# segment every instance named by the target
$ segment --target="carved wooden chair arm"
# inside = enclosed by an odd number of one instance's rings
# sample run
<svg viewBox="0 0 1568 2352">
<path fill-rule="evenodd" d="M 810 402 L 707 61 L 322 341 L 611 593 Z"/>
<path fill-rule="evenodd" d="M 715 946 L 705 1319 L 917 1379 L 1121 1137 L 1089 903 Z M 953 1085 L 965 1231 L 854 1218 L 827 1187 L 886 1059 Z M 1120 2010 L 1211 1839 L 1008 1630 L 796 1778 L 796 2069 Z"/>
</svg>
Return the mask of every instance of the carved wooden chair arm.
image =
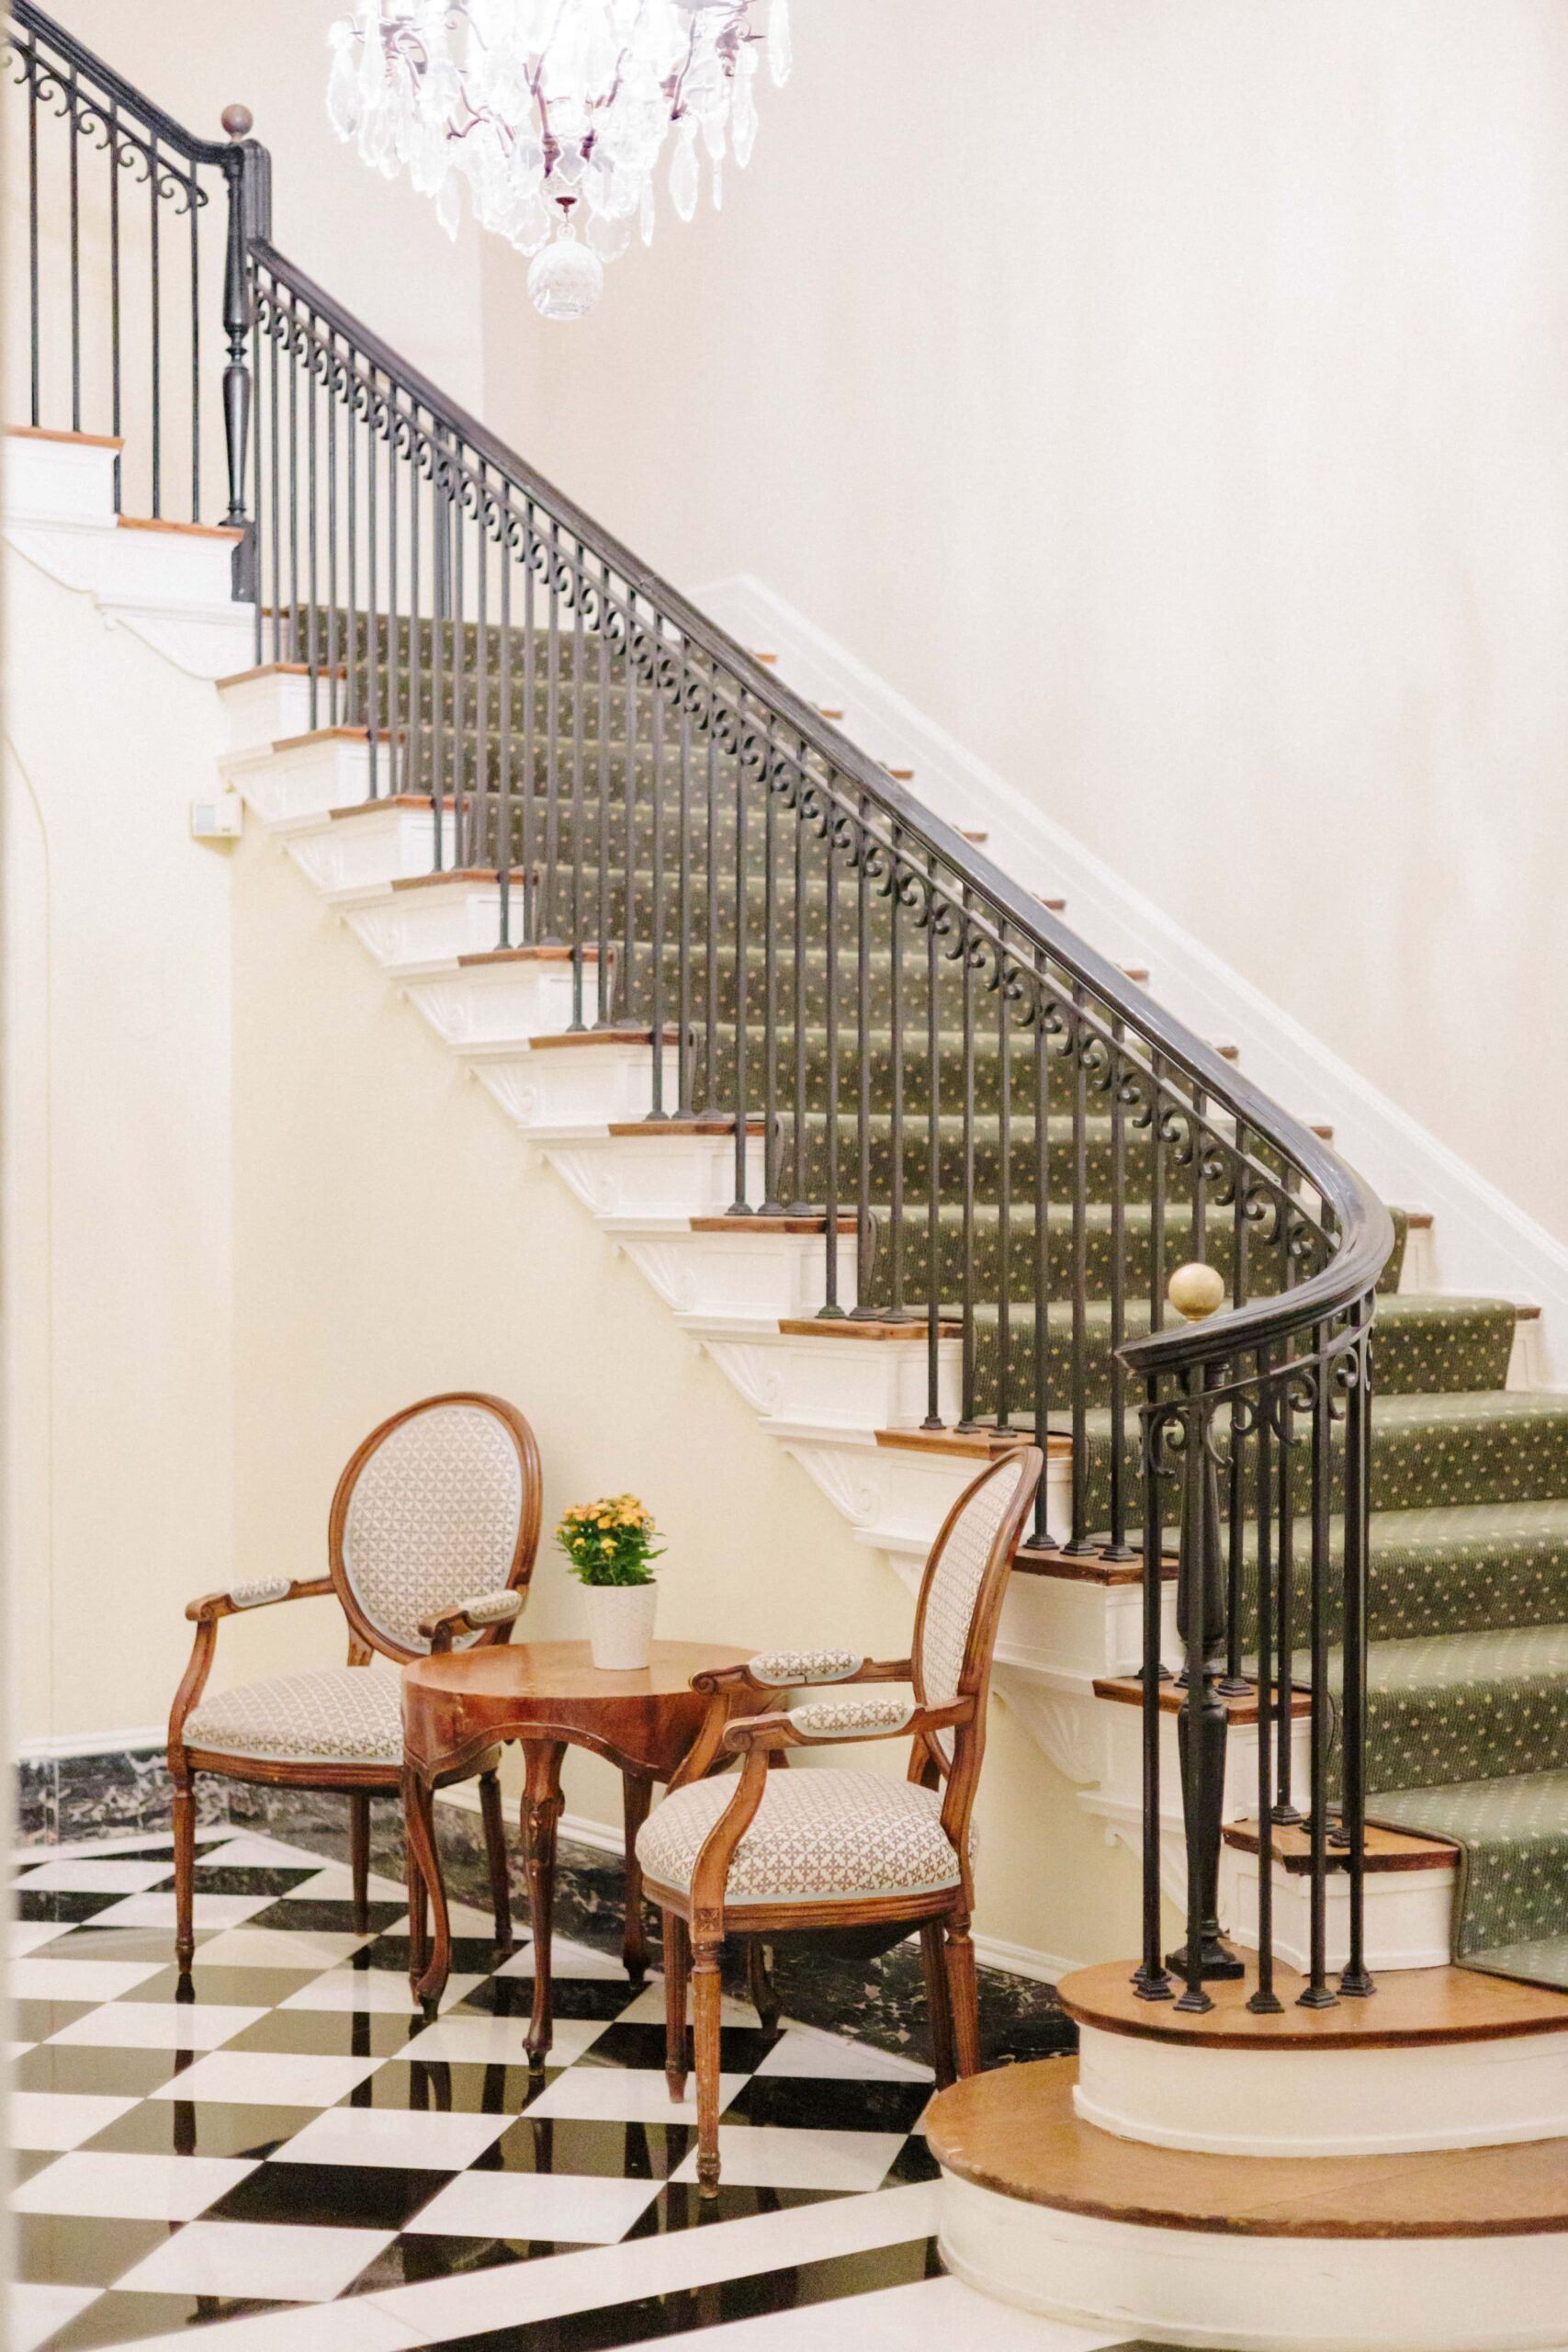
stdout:
<svg viewBox="0 0 1568 2352">
<path fill-rule="evenodd" d="M 189 1660 L 172 1705 L 168 1735 L 169 1758 L 173 1770 L 182 1745 L 185 1723 L 200 1699 L 210 1670 L 219 1623 L 228 1616 L 299 1598 L 331 1596 L 334 1589 L 331 1577 L 288 1578 L 281 1577 L 245 1580 L 223 1590 L 197 1598 L 187 1604 L 186 1614 L 196 1629 Z"/>
<path fill-rule="evenodd" d="M 330 1577 L 301 1579 L 280 1576 L 243 1580 L 220 1591 L 191 1600 L 185 1611 L 188 1621 L 216 1623 L 224 1617 L 299 1598 L 330 1596 L 334 1590 Z"/>
<path fill-rule="evenodd" d="M 722 1744 L 729 1752 L 742 1754 L 831 1744 L 844 1740 L 931 1735 L 974 1719 L 974 1698 L 964 1697 L 939 1707 L 921 1707 L 917 1702 L 867 1697 L 854 1701 L 809 1701 L 792 1710 L 731 1721 L 725 1729 Z"/>
<path fill-rule="evenodd" d="M 498 1625 L 510 1626 L 522 1611 L 525 1595 L 514 1589 L 504 1588 L 458 1602 L 420 1620 L 418 1632 L 430 1643 L 433 1655 L 448 1652 L 456 1636 Z"/>
</svg>

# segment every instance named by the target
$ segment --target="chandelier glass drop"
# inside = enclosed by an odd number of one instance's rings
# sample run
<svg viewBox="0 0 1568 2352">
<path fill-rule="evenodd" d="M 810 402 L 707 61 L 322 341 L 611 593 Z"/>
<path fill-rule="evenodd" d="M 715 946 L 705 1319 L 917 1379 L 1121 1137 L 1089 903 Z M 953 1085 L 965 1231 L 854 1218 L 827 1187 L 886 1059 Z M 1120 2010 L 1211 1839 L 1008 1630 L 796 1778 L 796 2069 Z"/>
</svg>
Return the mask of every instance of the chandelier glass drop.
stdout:
<svg viewBox="0 0 1568 2352">
<path fill-rule="evenodd" d="M 669 145 L 668 195 L 682 220 L 694 215 L 705 156 L 716 206 L 721 201 L 723 162 L 748 163 L 758 123 L 754 85 L 764 46 L 773 84 L 786 80 L 791 64 L 788 0 L 770 0 L 762 33 L 763 0 L 357 0 L 354 14 L 333 26 L 328 107 L 334 128 L 390 180 L 405 167 L 455 236 L 466 180 L 476 220 L 535 257 L 528 282 L 535 305 L 546 317 L 577 318 L 599 298 L 604 264 L 623 253 L 636 230 L 649 243 L 656 215 L 655 176 Z"/>
</svg>

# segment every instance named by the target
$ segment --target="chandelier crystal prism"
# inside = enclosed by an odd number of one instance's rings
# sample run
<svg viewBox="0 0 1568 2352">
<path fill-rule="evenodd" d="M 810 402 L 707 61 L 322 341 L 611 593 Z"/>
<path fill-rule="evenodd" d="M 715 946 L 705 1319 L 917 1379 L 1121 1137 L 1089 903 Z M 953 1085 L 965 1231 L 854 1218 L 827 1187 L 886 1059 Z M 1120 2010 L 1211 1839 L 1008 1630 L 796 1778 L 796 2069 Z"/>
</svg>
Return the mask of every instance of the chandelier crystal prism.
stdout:
<svg viewBox="0 0 1568 2352">
<path fill-rule="evenodd" d="M 451 235 L 457 232 L 465 180 L 477 222 L 535 257 L 528 282 L 535 306 L 547 318 L 581 317 L 603 290 L 603 265 L 623 254 L 637 231 L 650 243 L 656 216 L 655 175 L 669 147 L 668 196 L 682 220 L 695 213 L 705 157 L 715 205 L 720 204 L 725 158 L 744 167 L 752 151 L 758 118 L 754 85 L 764 50 L 773 83 L 782 85 L 792 65 L 787 0 L 362 0 L 333 28 L 327 107 L 335 130 L 390 180 L 405 168 Z"/>
</svg>

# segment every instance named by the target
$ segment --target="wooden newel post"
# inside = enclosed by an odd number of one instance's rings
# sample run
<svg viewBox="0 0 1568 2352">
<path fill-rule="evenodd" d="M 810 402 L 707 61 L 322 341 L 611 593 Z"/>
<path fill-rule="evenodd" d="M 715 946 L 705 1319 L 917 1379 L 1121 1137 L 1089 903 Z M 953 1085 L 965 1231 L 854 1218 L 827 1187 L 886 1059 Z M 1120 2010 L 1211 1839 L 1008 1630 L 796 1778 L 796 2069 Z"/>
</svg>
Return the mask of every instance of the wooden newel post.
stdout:
<svg viewBox="0 0 1568 2352">
<path fill-rule="evenodd" d="M 1224 1671 L 1227 1611 L 1217 1471 L 1211 1444 L 1215 1407 L 1212 1397 L 1216 1374 L 1207 1367 L 1189 1376 L 1177 1596 L 1177 1625 L 1185 1651 L 1184 1693 L 1178 1726 L 1187 1857 L 1187 1928 L 1185 1944 L 1167 1959 L 1169 1969 L 1186 1982 L 1177 2007 L 1201 2011 L 1213 2007 L 1203 1981 L 1240 1978 L 1244 1965 L 1221 1938 L 1218 1918 L 1218 1886 L 1228 1718 L 1219 1684 Z M 1189 1322 L 1203 1320 L 1224 1302 L 1226 1285 L 1214 1267 L 1196 1262 L 1177 1269 L 1167 1289 L 1171 1306 Z"/>
</svg>

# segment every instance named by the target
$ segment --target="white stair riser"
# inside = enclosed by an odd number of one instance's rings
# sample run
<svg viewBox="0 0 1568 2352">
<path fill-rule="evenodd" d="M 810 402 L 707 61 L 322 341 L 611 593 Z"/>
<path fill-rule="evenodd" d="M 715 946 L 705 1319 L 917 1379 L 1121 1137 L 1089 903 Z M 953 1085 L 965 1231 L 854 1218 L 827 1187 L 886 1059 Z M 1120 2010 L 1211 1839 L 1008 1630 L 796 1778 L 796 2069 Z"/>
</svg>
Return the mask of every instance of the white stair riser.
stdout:
<svg viewBox="0 0 1568 2352">
<path fill-rule="evenodd" d="M 671 1308 L 702 1323 L 730 1320 L 770 1328 L 781 1321 L 816 1317 L 827 1295 L 823 1236 L 749 1231 L 747 1218 L 736 1217 L 731 1229 L 720 1233 L 666 1230 L 650 1237 L 620 1230 L 617 1237 L 627 1255 Z M 840 1238 L 840 1282 L 853 1295 L 855 1251 L 852 1238 Z M 727 1163 L 729 1191 L 733 1193 L 733 1161 Z"/>
<path fill-rule="evenodd" d="M 450 970 L 405 979 L 402 989 L 444 1042 L 458 1049 L 474 1045 L 509 1045 L 524 1049 L 533 1036 L 560 1034 L 571 1026 L 576 1010 L 576 978 L 570 960 L 536 958 L 495 966 Z M 591 1026 L 598 1018 L 598 973 L 596 962 L 585 958 L 581 975 L 581 1022 Z"/>
<path fill-rule="evenodd" d="M 392 805 L 345 820 L 317 822 L 285 834 L 287 851 L 325 897 L 333 900 L 379 890 L 395 879 L 428 874 L 434 865 L 435 825 L 433 811 Z M 450 863 L 454 828 L 449 815 L 443 823 L 443 861 Z"/>
<path fill-rule="evenodd" d="M 1459 2042 L 1347 2049 L 1203 2048 L 1081 2026 L 1076 2109 L 1082 2120 L 1116 2136 L 1152 2145 L 1219 2155 L 1259 2157 L 1360 2156 L 1505 2144 L 1568 2135 L 1568 2030 Z"/>
<path fill-rule="evenodd" d="M 732 1205 L 736 1191 L 733 1136 L 664 1133 L 652 1125 L 634 1136 L 578 1136 L 570 1142 L 542 1140 L 544 1154 L 577 1196 L 637 1261 L 649 1238 L 638 1227 L 660 1227 L 680 1236 L 692 1217 L 719 1217 Z M 521 1124 L 547 1129 L 645 1120 L 648 1109 L 646 1053 L 637 1048 L 605 1046 L 580 1052 L 565 1046 L 534 1054 L 519 1075 Z M 762 1197 L 762 1138 L 747 1138 L 746 1183 L 750 1198 Z M 601 1105 L 601 1117 L 584 1120 L 567 1107 L 584 1102 L 592 1087 Z M 652 1261 L 644 1269 L 657 1289 L 660 1281 Z"/>
<path fill-rule="evenodd" d="M 227 755 L 220 763 L 220 772 L 268 827 L 282 832 L 290 826 L 321 821 L 334 808 L 358 806 L 371 797 L 368 743 L 335 736 L 321 736 L 288 744 L 282 749 Z"/>
<path fill-rule="evenodd" d="M 1411 1871 L 1371 1871 L 1365 1879 L 1364 1950 L 1366 1961 L 1374 1976 L 1384 1971 L 1450 1965 L 1455 1868 L 1450 1866 Z M 1277 1960 L 1306 1974 L 1310 1965 L 1310 1881 L 1305 1873 L 1288 1872 L 1276 1861 L 1271 1871 L 1273 1896 L 1271 1942 Z M 1220 1907 L 1226 1932 L 1240 1947 L 1257 1951 L 1259 1875 L 1258 1857 L 1227 1846 L 1222 1852 Z M 1343 1871 L 1334 1871 L 1327 1880 L 1325 1944 L 1329 1969 L 1341 1969 L 1348 1962 L 1349 1942 L 1349 1885 Z"/>
<path fill-rule="evenodd" d="M 312 708 L 311 679 L 263 665 L 254 675 L 238 676 L 222 686 L 220 696 L 228 724 L 231 752 L 265 752 L 276 743 L 308 734 L 332 722 L 328 686 L 318 679 Z"/>
<path fill-rule="evenodd" d="M 927 1413 L 926 1353 L 913 1343 L 857 1341 L 808 1334 L 759 1333 L 746 1338 L 698 1330 L 707 1352 L 809 1468 L 809 1443 L 819 1433 L 852 1431 L 867 1440 L 875 1454 L 886 1457 L 875 1473 L 882 1487 L 893 1482 L 912 1495 L 961 1490 L 983 1465 L 969 1457 L 919 1454 L 874 1445 L 876 1430 L 917 1428 Z M 955 1408 L 959 1367 L 957 1343 L 944 1343 L 939 1356 L 939 1396 L 943 1412 Z"/>
<path fill-rule="evenodd" d="M 1551 2352 L 1562 2350 L 1568 2303 L 1568 2233 L 1438 2239 L 1314 2238 L 1154 2228 L 1035 2206 L 944 2175 L 941 2198 L 940 2250 L 949 2272 L 996 2299 L 1099 2332 L 1106 2341 L 1126 2336 L 1226 2352 Z"/>
<path fill-rule="evenodd" d="M 51 523 L 116 529 L 115 493 L 116 450 L 77 442 L 57 441 L 8 433 L 3 437 L 4 500 L 6 523 Z"/>
<path fill-rule="evenodd" d="M 468 953 L 485 953 L 502 944 L 501 888 L 496 881 L 469 878 L 400 892 L 389 890 L 346 912 L 352 929 L 383 967 L 434 965 Z"/>
<path fill-rule="evenodd" d="M 1108 1586 L 1064 1577 L 1020 1575 L 1011 1579 L 1002 1618 L 1002 1636 L 1014 1658 L 1028 1658 L 1042 1668 L 1094 1677 L 1122 1677 L 1141 1668 L 1143 1646 L 1143 1592 L 1140 1585 Z M 1175 1579 L 1166 1579 L 1162 1592 L 1163 1653 L 1168 1661 L 1180 1655 L 1175 1622 Z M 1055 1530 L 1070 1526 L 1070 1462 L 1063 1461 L 1066 1509 L 1051 1521 Z"/>
</svg>

